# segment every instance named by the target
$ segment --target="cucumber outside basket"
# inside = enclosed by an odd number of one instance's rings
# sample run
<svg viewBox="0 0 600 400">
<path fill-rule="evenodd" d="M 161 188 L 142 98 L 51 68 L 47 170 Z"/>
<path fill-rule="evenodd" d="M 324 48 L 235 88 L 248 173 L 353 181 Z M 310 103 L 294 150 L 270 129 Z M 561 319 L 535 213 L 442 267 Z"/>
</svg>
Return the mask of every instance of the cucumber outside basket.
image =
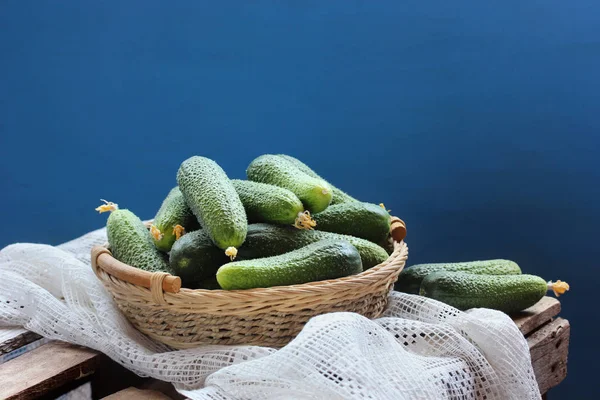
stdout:
<svg viewBox="0 0 600 400">
<path fill-rule="evenodd" d="M 181 278 L 162 272 L 148 272 L 125 264 L 115 259 L 106 246 L 95 246 L 91 252 L 92 267 L 96 275 L 113 297 L 121 311 L 138 330 L 155 340 L 176 349 L 184 349 L 207 345 L 254 345 L 274 347 L 282 347 L 294 338 L 311 317 L 330 312 L 354 312 L 369 318 L 378 318 L 387 306 L 388 296 L 405 264 L 408 256 L 408 249 L 403 240 L 406 234 L 406 225 L 398 218 L 393 216 L 391 225 L 393 246 L 393 252 L 384 262 L 358 274 L 330 280 L 319 281 L 296 285 L 240 290 L 214 290 L 181 288 Z"/>
</svg>

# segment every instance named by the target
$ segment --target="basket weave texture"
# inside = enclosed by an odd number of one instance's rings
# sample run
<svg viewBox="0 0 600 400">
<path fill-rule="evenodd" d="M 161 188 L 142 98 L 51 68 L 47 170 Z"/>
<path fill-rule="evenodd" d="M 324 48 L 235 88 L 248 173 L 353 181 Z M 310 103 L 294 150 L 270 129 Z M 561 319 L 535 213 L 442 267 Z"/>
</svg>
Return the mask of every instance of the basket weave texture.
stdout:
<svg viewBox="0 0 600 400">
<path fill-rule="evenodd" d="M 132 324 L 143 333 L 155 340 L 177 349 L 193 348 L 202 345 L 228 345 L 241 344 L 280 347 L 292 340 L 311 317 L 330 312 L 355 312 L 369 318 L 375 318 L 381 315 L 387 305 L 388 296 L 407 260 L 408 252 L 407 245 L 403 242 L 394 242 L 394 251 L 386 261 L 358 274 L 341 278 L 295 285 L 243 290 L 211 290 L 182 288 L 177 293 L 163 292 L 163 280 L 170 275 L 160 272 L 150 274 L 150 288 L 134 284 L 110 274 L 103 269 L 103 264 L 115 260 L 106 247 L 97 246 L 92 249 L 92 267 L 98 278 L 112 295 L 119 307 Z M 122 264 L 133 273 L 140 273 L 139 269 Z M 111 256 L 98 257 L 104 253 Z"/>
</svg>

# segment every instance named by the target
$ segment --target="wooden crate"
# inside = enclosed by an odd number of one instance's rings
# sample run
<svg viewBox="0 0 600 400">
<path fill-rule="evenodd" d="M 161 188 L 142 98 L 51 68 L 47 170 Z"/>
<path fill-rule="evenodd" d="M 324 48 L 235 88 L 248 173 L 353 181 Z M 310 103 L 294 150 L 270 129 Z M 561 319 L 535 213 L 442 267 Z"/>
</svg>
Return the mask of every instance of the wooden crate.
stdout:
<svg viewBox="0 0 600 400">
<path fill-rule="evenodd" d="M 55 399 L 62 395 L 64 399 L 70 398 L 65 395 L 79 389 L 83 393 L 89 391 L 94 399 L 104 398 L 109 400 L 132 399 L 154 399 L 159 400 L 184 398 L 173 390 L 172 385 L 151 379 L 143 379 L 120 366 L 102 354 L 90 349 L 56 341 L 47 341 L 35 334 L 18 328 L 10 330 L 0 330 L 0 360 L 4 357 L 15 357 L 0 365 L 0 399 L 27 399 L 40 398 Z M 570 326 L 567 320 L 557 317 L 561 309 L 560 304 L 555 298 L 545 297 L 534 306 L 512 318 L 526 338 L 529 345 L 533 367 L 541 393 L 545 395 L 565 378 L 570 334 Z M 37 347 L 28 349 L 33 343 L 37 343 Z"/>
</svg>

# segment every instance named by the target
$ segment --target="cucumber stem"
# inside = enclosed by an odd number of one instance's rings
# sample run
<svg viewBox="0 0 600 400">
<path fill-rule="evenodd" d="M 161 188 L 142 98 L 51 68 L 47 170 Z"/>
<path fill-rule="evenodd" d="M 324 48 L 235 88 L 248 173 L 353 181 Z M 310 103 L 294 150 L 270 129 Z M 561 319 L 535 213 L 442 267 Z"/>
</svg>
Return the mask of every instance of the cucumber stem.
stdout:
<svg viewBox="0 0 600 400">
<path fill-rule="evenodd" d="M 310 212 L 307 210 L 303 212 L 299 212 L 295 221 L 294 226 L 299 229 L 312 230 L 317 224 L 315 220 L 311 217 Z"/>
<path fill-rule="evenodd" d="M 225 251 L 225 254 L 230 257 L 230 260 L 233 261 L 237 255 L 238 251 L 235 247 L 231 246 L 232 247 L 228 247 Z"/>
<path fill-rule="evenodd" d="M 162 240 L 162 239 L 164 236 L 161 232 L 156 226 L 152 224 L 150 227 L 150 233 L 155 240 L 158 241 Z"/>
<path fill-rule="evenodd" d="M 98 208 L 94 209 L 100 213 L 106 212 L 110 212 L 114 211 L 118 209 L 118 204 L 102 199 L 100 200 L 105 203 L 97 207 Z"/>
<path fill-rule="evenodd" d="M 174 226 L 173 231 L 174 236 L 175 234 L 176 241 L 180 239 L 186 232 L 184 227 L 178 224 Z"/>
<path fill-rule="evenodd" d="M 391 212 L 391 210 L 387 210 L 384 204 L 385 203 L 381 203 L 378 205 L 389 213 Z"/>
<path fill-rule="evenodd" d="M 570 289 L 570 287 L 568 283 L 558 280 L 555 282 L 549 281 L 547 284 L 548 290 L 552 290 L 553 291 L 555 296 L 558 297 L 562 294 L 563 294 Z"/>
</svg>

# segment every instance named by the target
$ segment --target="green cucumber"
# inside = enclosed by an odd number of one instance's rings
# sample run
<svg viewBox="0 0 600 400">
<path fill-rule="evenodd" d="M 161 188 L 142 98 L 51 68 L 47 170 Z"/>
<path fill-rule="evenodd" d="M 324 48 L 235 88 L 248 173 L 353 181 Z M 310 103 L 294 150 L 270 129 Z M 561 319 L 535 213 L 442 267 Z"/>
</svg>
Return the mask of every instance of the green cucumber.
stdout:
<svg viewBox="0 0 600 400">
<path fill-rule="evenodd" d="M 216 276 L 216 275 L 206 280 L 201 282 L 198 287 L 199 289 L 212 290 L 218 290 L 222 289 L 218 283 Z"/>
<path fill-rule="evenodd" d="M 179 187 L 175 187 L 169 193 L 162 203 L 160 208 L 154 218 L 150 232 L 153 237 L 153 241 L 156 248 L 164 252 L 169 252 L 176 239 L 176 226 L 182 227 L 185 232 L 191 232 L 200 228 L 198 221 L 186 203 Z"/>
<path fill-rule="evenodd" d="M 509 260 L 499 259 L 493 259 L 491 260 L 483 260 L 467 262 L 418 264 L 404 269 L 400 274 L 395 286 L 395 290 L 408 293 L 418 294 L 423 279 L 430 274 L 438 271 L 461 272 L 466 272 L 474 274 L 499 275 L 516 275 L 521 274 L 521 268 L 514 262 Z"/>
<path fill-rule="evenodd" d="M 329 183 L 329 184 L 332 189 L 332 198 L 331 205 L 359 201 L 338 188 L 334 186 Z M 289 155 L 279 154 L 278 156 L 282 157 L 286 159 L 295 164 L 298 169 L 310 176 L 314 178 L 323 179 L 307 165 L 301 161 Z"/>
<path fill-rule="evenodd" d="M 509 314 L 523 310 L 537 303 L 546 293 L 548 289 L 548 283 L 540 277 L 532 275 L 479 275 L 461 272 L 454 272 L 440 271 L 428 275 L 423 279 L 420 289 L 420 295 L 441 301 L 461 310 L 465 310 L 473 308 L 487 308 L 499 310 Z"/>
<path fill-rule="evenodd" d="M 237 248 L 243 244 L 247 231 L 247 220 L 244 207 L 233 185 L 221 167 L 212 160 L 204 157 L 194 156 L 184 161 L 181 165 L 177 174 L 178 184 L 186 202 L 202 226 L 207 232 L 217 247 L 228 251 L 230 247 Z"/>
<path fill-rule="evenodd" d="M 383 262 L 388 258 L 387 252 L 378 245 L 363 239 L 333 233 L 310 230 L 301 230 L 288 226 L 259 223 L 249 225 L 245 243 L 239 248 L 236 260 L 247 260 L 281 255 L 298 249 L 310 244 L 324 239 L 349 241 L 358 251 L 365 270 Z M 175 242 L 171 250 L 169 260 L 171 273 L 181 277 L 183 287 L 190 288 L 204 287 L 206 281 L 212 278 L 220 266 L 231 261 L 219 248 L 214 245 L 205 230 L 198 230 L 185 235 Z"/>
<path fill-rule="evenodd" d="M 262 222 L 269 222 L 283 224 L 293 224 L 300 213 L 304 212 L 304 206 L 298 197 L 292 192 L 284 188 L 268 184 L 256 182 L 240 180 L 232 180 L 233 185 L 239 196 L 245 209 L 249 223 Z"/>
<path fill-rule="evenodd" d="M 363 270 L 360 256 L 356 248 L 346 241 L 325 239 L 308 245 L 304 247 L 282 255 L 257 259 L 231 262 L 220 267 L 216 275 L 218 283 L 223 289 L 232 290 L 258 288 L 299 284 L 337 278 L 359 273 Z"/>
<path fill-rule="evenodd" d="M 366 239 L 376 243 L 383 243 L 388 237 L 390 233 L 390 228 L 391 218 L 388 212 L 380 206 L 374 204 L 361 202 L 350 202 L 330 206 L 322 212 L 312 216 L 316 222 L 316 229 L 331 232 L 349 235 Z"/>
<path fill-rule="evenodd" d="M 324 239 L 339 240 L 346 240 L 356 247 L 361 257 L 363 268 L 366 270 L 385 261 L 389 256 L 387 252 L 380 246 L 367 240 L 346 235 L 314 230 L 302 230 L 289 226 L 275 225 L 260 223 L 249 225 L 246 241 L 243 246 L 239 248 L 237 259 L 243 260 L 267 257 L 279 255 L 298 249 L 307 245 Z"/>
<path fill-rule="evenodd" d="M 317 213 L 326 209 L 330 204 L 332 197 L 332 190 L 329 184 L 325 180 L 313 177 L 300 170 L 294 163 L 283 157 L 275 155 L 266 154 L 254 159 L 249 166 L 246 171 L 248 179 L 252 181 L 270 184 L 285 188 L 293 192 L 302 202 L 306 209 L 312 213 Z"/>
<path fill-rule="evenodd" d="M 128 265 L 152 272 L 169 270 L 165 255 L 158 250 L 154 245 L 148 229 L 140 219 L 130 211 L 126 209 L 117 209 L 112 211 L 107 221 L 106 229 L 108 240 L 113 257 L 122 262 Z"/>
<path fill-rule="evenodd" d="M 220 266 L 230 261 L 229 257 L 226 256 L 221 249 L 215 246 L 205 229 L 188 233 L 177 240 L 174 244 L 169 255 L 169 261 L 171 273 L 178 276 L 182 279 L 182 287 L 191 288 L 197 288 L 203 286 L 204 281 L 214 278 L 216 272 Z"/>
</svg>

